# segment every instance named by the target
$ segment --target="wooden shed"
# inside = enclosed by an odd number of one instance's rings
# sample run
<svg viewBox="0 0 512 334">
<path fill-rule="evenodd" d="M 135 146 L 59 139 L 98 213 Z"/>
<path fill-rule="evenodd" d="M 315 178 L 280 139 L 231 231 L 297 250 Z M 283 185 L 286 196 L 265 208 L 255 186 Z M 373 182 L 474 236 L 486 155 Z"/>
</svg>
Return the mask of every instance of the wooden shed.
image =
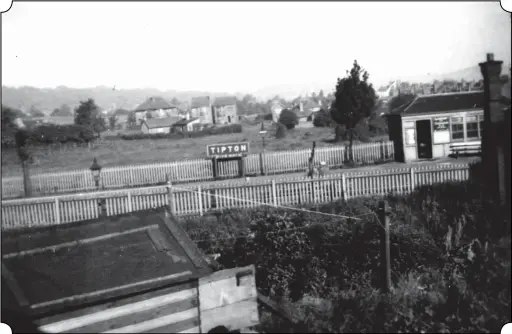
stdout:
<svg viewBox="0 0 512 334">
<path fill-rule="evenodd" d="M 54 333 L 141 333 L 145 332 L 186 333 L 205 333 L 218 326 L 224 326 L 231 330 L 253 326 L 259 323 L 254 266 L 219 271 L 215 272 L 187 234 L 162 208 L 62 225 L 7 232 L 2 232 L 2 311 L 23 316 L 26 322 L 32 322 L 41 332 Z"/>
<path fill-rule="evenodd" d="M 483 126 L 484 106 L 484 91 L 474 91 L 420 96 L 408 103 L 396 109 L 387 115 L 390 140 L 394 142 L 396 161 L 406 162 L 423 159 L 429 159 L 449 156 L 456 146 L 480 149 Z"/>
</svg>

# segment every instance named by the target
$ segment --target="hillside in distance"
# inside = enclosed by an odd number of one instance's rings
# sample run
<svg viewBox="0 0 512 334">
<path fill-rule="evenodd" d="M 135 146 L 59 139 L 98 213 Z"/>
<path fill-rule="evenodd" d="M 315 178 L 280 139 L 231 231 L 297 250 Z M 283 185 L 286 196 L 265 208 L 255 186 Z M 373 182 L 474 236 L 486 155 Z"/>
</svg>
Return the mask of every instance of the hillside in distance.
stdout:
<svg viewBox="0 0 512 334">
<path fill-rule="evenodd" d="M 480 67 L 478 65 L 470 67 L 448 73 L 431 73 L 422 75 L 414 76 L 403 76 L 397 79 L 402 81 L 406 81 L 412 83 L 430 83 L 436 80 L 440 81 L 449 80 L 453 80 L 458 81 L 462 80 L 467 81 L 478 81 L 483 79 Z M 502 74 L 506 74 L 510 71 L 504 63 L 502 71 Z"/>
<path fill-rule="evenodd" d="M 38 88 L 25 86 L 21 87 L 16 87 L 2 86 L 2 104 L 27 112 L 33 106 L 47 114 L 65 104 L 69 105 L 73 110 L 81 101 L 91 98 L 103 109 L 119 108 L 131 110 L 144 102 L 144 100 L 151 96 L 159 96 L 169 100 L 176 98 L 182 102 L 188 102 L 193 96 L 224 96 L 229 94 L 198 91 L 176 91 L 172 90 L 162 91 L 150 88 L 136 89 L 120 89 L 102 86 L 82 89 L 60 86 L 56 88 Z"/>
</svg>

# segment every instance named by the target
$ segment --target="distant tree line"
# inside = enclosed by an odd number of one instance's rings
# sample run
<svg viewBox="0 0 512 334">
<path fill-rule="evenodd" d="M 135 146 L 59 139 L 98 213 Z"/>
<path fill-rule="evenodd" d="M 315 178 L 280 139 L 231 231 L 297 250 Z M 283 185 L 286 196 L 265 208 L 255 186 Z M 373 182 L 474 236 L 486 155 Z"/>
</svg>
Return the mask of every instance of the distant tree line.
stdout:
<svg viewBox="0 0 512 334">
<path fill-rule="evenodd" d="M 27 146 L 57 143 L 77 143 L 90 142 L 99 136 L 100 132 L 104 131 L 107 127 L 106 120 L 101 114 L 99 109 L 91 98 L 81 103 L 74 111 L 74 124 L 67 125 L 45 124 L 34 126 L 28 126 L 24 128 L 25 136 L 24 142 Z M 24 113 L 18 110 L 2 105 L 2 120 L 1 139 L 3 148 L 12 148 L 16 147 L 16 134 L 20 129 L 20 122 L 26 121 L 27 117 Z M 67 113 L 72 113 L 65 107 L 60 109 Z M 31 114 L 36 113 L 32 111 Z"/>
</svg>

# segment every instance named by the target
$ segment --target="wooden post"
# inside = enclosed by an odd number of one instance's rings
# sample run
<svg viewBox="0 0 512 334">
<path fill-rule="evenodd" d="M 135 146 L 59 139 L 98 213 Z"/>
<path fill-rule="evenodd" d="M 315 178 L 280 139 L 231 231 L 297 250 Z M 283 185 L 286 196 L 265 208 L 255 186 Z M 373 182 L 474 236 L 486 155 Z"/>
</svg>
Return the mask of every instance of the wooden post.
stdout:
<svg viewBox="0 0 512 334">
<path fill-rule="evenodd" d="M 342 199 L 343 201 L 347 201 L 348 199 L 347 186 L 346 181 L 346 177 L 345 173 L 342 173 Z"/>
<path fill-rule="evenodd" d="M 380 201 L 378 215 L 382 229 L 381 230 L 381 242 L 380 240 L 381 248 L 381 258 L 382 282 L 382 291 L 386 293 L 391 290 L 391 275 L 390 252 L 390 239 L 388 205 L 387 201 Z"/>
<path fill-rule="evenodd" d="M 261 175 L 265 175 L 264 160 L 264 156 L 263 152 L 261 152 L 259 153 L 260 161 L 260 171 Z"/>
<path fill-rule="evenodd" d="M 199 212 L 200 216 L 204 215 L 203 214 L 203 205 L 202 200 L 203 196 L 201 187 L 199 184 L 197 191 L 198 198 Z"/>
<path fill-rule="evenodd" d="M 276 184 L 275 179 L 272 179 L 272 195 L 273 203 L 274 207 L 277 207 L 277 197 Z"/>
<path fill-rule="evenodd" d="M 55 224 L 60 224 L 60 211 L 59 198 L 57 197 L 56 196 L 54 204 L 55 216 Z"/>
<path fill-rule="evenodd" d="M 411 193 L 414 192 L 415 188 L 415 173 L 414 168 L 411 167 L 410 170 L 410 182 L 411 188 L 410 186 L 411 192 Z"/>
<path fill-rule="evenodd" d="M 244 158 L 242 157 L 241 156 L 238 160 L 239 176 L 243 178 L 245 175 L 245 167 Z"/>
<path fill-rule="evenodd" d="M 313 173 L 314 167 L 313 162 L 314 164 L 314 158 L 316 143 L 317 142 L 313 141 L 312 151 L 308 162 L 308 176 L 311 178 L 313 178 Z"/>
<path fill-rule="evenodd" d="M 216 180 L 218 179 L 218 162 L 216 157 L 212 158 L 212 165 L 213 175 L 213 179 Z"/>
<path fill-rule="evenodd" d="M 175 200 L 174 202 L 172 187 L 172 183 L 168 174 L 166 175 L 167 181 L 167 189 L 169 206 L 169 210 L 171 214 L 172 217 L 175 217 L 176 211 Z"/>
</svg>

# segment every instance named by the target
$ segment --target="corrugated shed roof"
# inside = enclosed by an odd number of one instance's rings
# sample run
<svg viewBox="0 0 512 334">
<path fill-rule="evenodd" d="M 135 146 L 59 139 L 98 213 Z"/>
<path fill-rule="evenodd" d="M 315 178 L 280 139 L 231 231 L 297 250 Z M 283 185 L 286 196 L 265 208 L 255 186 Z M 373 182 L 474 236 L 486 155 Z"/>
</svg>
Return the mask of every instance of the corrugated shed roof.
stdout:
<svg viewBox="0 0 512 334">
<path fill-rule="evenodd" d="M 214 102 L 213 105 L 216 106 L 221 107 L 219 106 L 235 105 L 236 103 L 236 97 L 234 96 L 226 96 L 224 97 L 217 97 Z"/>
<path fill-rule="evenodd" d="M 192 110 L 194 108 L 209 107 L 210 105 L 210 97 L 208 96 L 203 96 L 199 97 L 193 97 L 191 100 L 191 106 Z"/>
<path fill-rule="evenodd" d="M 434 113 L 455 111 L 462 110 L 483 109 L 484 97 L 483 91 L 477 91 L 475 92 L 464 92 L 428 95 L 418 97 L 409 103 L 393 110 L 392 114 L 413 115 L 417 114 Z"/>
<path fill-rule="evenodd" d="M 144 102 L 135 109 L 136 112 L 153 110 L 166 109 L 176 108 L 176 106 L 174 106 L 161 97 L 150 97 Z"/>
<path fill-rule="evenodd" d="M 153 129 L 151 128 L 155 128 L 170 127 L 181 119 L 181 118 L 176 116 L 174 117 L 158 118 L 154 118 L 148 119 L 144 121 L 148 128 Z"/>
<path fill-rule="evenodd" d="M 86 303 L 92 303 L 193 280 L 211 273 L 211 269 L 199 250 L 177 223 L 166 217 L 165 210 L 160 208 L 81 222 L 42 228 L 2 232 L 2 264 L 10 273 L 10 281 L 15 283 L 20 290 L 12 294 L 16 302 L 20 303 L 19 296 L 23 295 L 32 313 L 61 311 L 73 306 L 80 306 Z M 6 274 L 2 270 L 2 279 Z"/>
</svg>

